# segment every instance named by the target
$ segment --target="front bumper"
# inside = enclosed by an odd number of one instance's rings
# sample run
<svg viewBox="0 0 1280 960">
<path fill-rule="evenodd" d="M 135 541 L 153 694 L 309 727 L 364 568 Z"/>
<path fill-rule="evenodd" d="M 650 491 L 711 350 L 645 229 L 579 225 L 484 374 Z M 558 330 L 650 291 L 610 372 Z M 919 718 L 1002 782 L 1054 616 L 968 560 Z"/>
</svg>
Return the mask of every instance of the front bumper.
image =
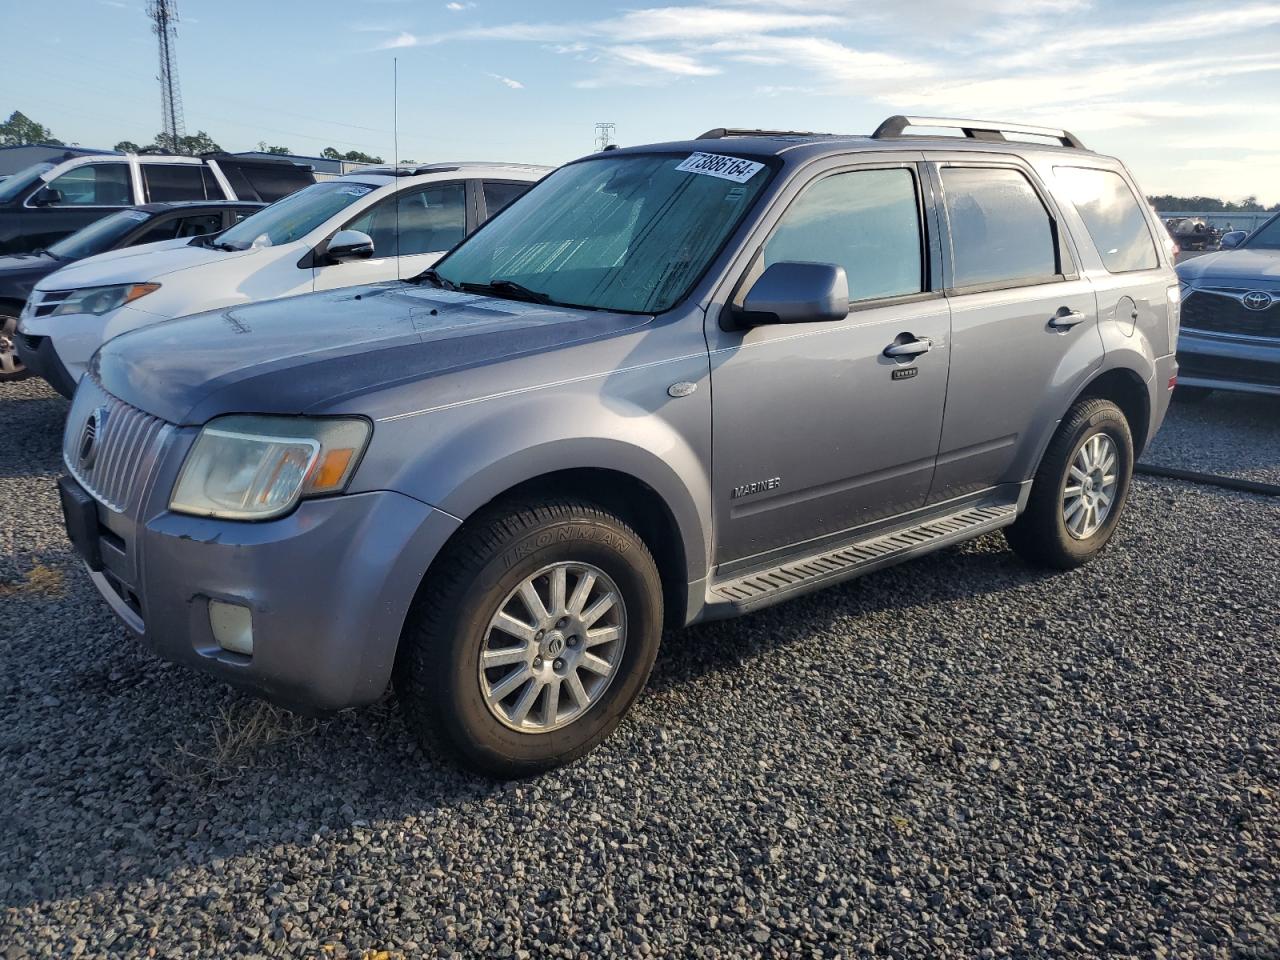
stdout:
<svg viewBox="0 0 1280 960">
<path fill-rule="evenodd" d="M 1280 395 L 1280 338 L 1240 337 L 1202 332 L 1184 327 L 1180 332 L 1178 344 L 1179 385 L 1234 391 Z"/>
<path fill-rule="evenodd" d="M 63 363 L 49 337 L 24 333 L 20 328 L 15 340 L 18 357 L 30 372 L 45 379 L 58 393 L 69 399 L 74 394 L 79 376 L 71 373 Z"/>
<path fill-rule="evenodd" d="M 382 491 L 305 501 L 287 517 L 261 523 L 223 521 L 152 510 L 146 522 L 135 521 L 95 501 L 97 556 L 87 562 L 95 585 L 135 637 L 160 656 L 207 673 L 287 707 L 313 714 L 376 701 L 387 688 L 401 631 L 415 593 L 430 562 L 458 524 L 458 520 L 406 495 Z M 208 615 L 211 598 L 238 604 L 251 610 L 253 650 L 251 657 L 223 650 L 215 640 Z"/>
</svg>

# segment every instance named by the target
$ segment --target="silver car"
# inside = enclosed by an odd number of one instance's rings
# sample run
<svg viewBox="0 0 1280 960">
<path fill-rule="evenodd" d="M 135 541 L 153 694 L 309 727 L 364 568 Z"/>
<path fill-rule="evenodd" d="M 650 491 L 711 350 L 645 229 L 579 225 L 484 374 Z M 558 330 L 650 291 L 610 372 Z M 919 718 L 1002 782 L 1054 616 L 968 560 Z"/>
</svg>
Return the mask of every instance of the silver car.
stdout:
<svg viewBox="0 0 1280 960">
<path fill-rule="evenodd" d="M 80 384 L 66 425 L 61 492 L 69 534 L 102 595 L 133 633 L 158 653 L 292 707 L 316 712 L 370 703 L 393 682 L 410 728 L 469 767 L 498 777 L 525 776 L 583 755 L 609 734 L 645 685 L 664 628 L 740 615 L 996 529 L 1031 563 L 1076 568 L 1105 548 L 1121 518 L 1135 459 L 1161 424 L 1175 380 L 1179 288 L 1156 221 L 1121 162 L 1088 151 L 1069 132 L 962 120 L 891 117 L 870 137 L 716 129 L 695 140 L 605 151 L 560 168 L 417 278 L 204 313 L 120 336 L 101 348 Z"/>
</svg>

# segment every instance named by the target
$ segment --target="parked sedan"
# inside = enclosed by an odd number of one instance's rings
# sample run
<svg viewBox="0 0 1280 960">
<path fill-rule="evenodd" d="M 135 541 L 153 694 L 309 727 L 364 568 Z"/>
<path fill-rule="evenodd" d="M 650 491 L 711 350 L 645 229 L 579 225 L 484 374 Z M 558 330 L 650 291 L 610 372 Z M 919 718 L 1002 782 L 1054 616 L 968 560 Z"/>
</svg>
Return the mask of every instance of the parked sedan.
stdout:
<svg viewBox="0 0 1280 960">
<path fill-rule="evenodd" d="M 1202 398 L 1215 389 L 1280 395 L 1280 213 L 1269 220 L 1235 247 L 1189 260 L 1176 266 L 1182 289 L 1181 333 L 1178 345 L 1179 378 L 1176 398 L 1186 400 Z"/>
<path fill-rule="evenodd" d="M 14 342 L 19 314 L 27 298 L 39 280 L 73 262 L 108 251 L 136 247 L 161 241 L 220 232 L 266 205 L 258 202 L 232 201 L 194 201 L 187 202 L 143 204 L 118 211 L 87 226 L 44 250 L 0 258 L 0 381 L 21 379 L 27 375 L 26 367 L 17 355 Z"/>
</svg>

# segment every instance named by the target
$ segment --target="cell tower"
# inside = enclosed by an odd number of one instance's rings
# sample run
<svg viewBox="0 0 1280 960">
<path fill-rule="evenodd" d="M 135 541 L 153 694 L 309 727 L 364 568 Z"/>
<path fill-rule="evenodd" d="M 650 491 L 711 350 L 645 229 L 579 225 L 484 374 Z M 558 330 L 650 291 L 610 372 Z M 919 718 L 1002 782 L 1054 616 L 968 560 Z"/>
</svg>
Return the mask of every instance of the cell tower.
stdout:
<svg viewBox="0 0 1280 960">
<path fill-rule="evenodd" d="M 595 125 L 595 148 L 597 152 L 602 151 L 614 143 L 614 136 L 616 129 L 616 124 L 611 122 L 597 122 Z"/>
<path fill-rule="evenodd" d="M 170 141 L 170 146 L 176 153 L 180 141 L 185 135 L 182 101 L 176 62 L 177 17 L 176 0 L 149 0 L 146 7 L 147 16 L 154 22 L 152 28 L 158 39 L 160 72 L 158 77 L 161 86 L 163 131 Z"/>
</svg>

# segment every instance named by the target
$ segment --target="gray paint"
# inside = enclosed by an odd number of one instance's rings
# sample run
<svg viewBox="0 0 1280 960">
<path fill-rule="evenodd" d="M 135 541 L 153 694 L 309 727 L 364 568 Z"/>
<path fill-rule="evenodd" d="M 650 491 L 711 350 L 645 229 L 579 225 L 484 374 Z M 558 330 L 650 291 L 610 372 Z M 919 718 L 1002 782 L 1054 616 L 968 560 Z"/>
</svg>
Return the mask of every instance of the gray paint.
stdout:
<svg viewBox="0 0 1280 960">
<path fill-rule="evenodd" d="M 1174 279 L 1170 263 L 1140 274 L 1108 275 L 1073 210 L 1053 200 L 1052 166 L 1066 162 L 1123 171 L 1118 162 L 1079 150 L 947 140 L 877 141 L 864 138 L 732 139 L 716 144 L 721 151 L 768 161 L 778 171 L 725 248 L 681 305 L 657 317 L 573 310 L 388 283 L 217 311 L 120 336 L 103 347 L 92 368 L 109 392 L 178 425 L 147 486 L 144 504 L 104 519 L 125 544 L 118 575 L 140 587 L 150 642 L 165 653 L 285 700 L 326 707 L 364 701 L 386 676 L 411 596 L 450 532 L 496 496 L 529 479 L 567 469 L 603 470 L 637 479 L 656 493 L 674 520 L 686 561 L 687 621 L 726 614 L 712 596 L 716 582 L 962 508 L 1022 506 L 1044 447 L 1071 402 L 1101 374 L 1122 369 L 1148 392 L 1150 433 L 1164 415 L 1172 371 L 1164 291 Z M 731 315 L 761 274 L 759 248 L 788 203 L 818 176 L 863 166 L 912 166 L 923 187 L 931 287 L 921 295 L 853 307 L 846 318 L 737 328 Z M 372 439 L 347 495 L 304 503 L 286 519 L 251 525 L 173 516 L 164 507 L 183 455 L 203 422 L 229 412 L 357 414 L 373 421 Z M 1060 225 L 1073 270 L 1061 281 L 1004 291 L 948 292 L 949 264 L 935 162 L 1013 162 L 1037 181 Z M 211 653 L 199 620 L 203 596 L 247 598 L 259 612 L 268 650 L 249 663 Z M 927 337 L 932 349 L 910 357 L 885 357 L 887 345 Z M 1063 308 L 1080 312 L 1085 320 L 1063 331 L 1048 323 Z M 709 148 L 702 142 L 633 149 L 690 152 Z M 813 298 L 812 286 L 771 301 Z"/>
</svg>

